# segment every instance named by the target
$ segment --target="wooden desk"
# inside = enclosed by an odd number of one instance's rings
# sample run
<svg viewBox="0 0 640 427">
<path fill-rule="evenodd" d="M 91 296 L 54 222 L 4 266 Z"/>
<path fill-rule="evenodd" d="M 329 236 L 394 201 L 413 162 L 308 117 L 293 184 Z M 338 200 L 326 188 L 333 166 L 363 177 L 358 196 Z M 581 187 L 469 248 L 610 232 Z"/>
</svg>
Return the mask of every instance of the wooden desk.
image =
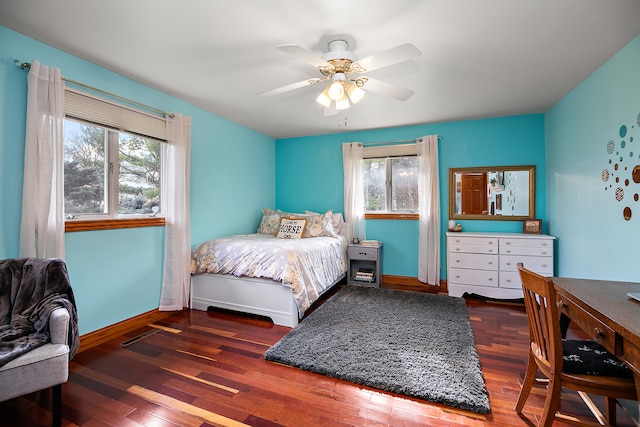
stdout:
<svg viewBox="0 0 640 427">
<path fill-rule="evenodd" d="M 640 292 L 640 283 L 618 282 L 612 281 L 577 279 L 553 277 L 553 281 L 558 295 L 558 306 L 561 312 L 567 316 L 582 329 L 609 351 L 625 362 L 633 370 L 638 394 L 640 401 L 640 302 L 634 300 L 627 296 L 627 292 Z"/>
</svg>

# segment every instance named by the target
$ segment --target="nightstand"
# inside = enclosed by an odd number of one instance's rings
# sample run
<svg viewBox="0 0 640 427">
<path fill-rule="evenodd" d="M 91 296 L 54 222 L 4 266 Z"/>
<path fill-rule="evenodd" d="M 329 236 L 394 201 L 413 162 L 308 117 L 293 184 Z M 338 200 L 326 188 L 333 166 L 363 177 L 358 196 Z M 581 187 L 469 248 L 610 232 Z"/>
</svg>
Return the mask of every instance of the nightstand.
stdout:
<svg viewBox="0 0 640 427">
<path fill-rule="evenodd" d="M 375 245 L 349 244 L 347 252 L 349 265 L 347 281 L 348 285 L 354 285 L 380 288 L 382 282 L 381 265 L 381 253 L 382 241 Z"/>
</svg>

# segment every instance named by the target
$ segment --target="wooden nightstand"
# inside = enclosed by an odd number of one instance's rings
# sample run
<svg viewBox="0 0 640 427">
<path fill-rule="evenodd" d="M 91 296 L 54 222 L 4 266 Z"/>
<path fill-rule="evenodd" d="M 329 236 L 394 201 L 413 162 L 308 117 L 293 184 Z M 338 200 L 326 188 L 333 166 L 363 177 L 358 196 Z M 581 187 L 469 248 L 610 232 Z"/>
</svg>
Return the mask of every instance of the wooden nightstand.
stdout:
<svg viewBox="0 0 640 427">
<path fill-rule="evenodd" d="M 348 285 L 353 285 L 373 287 L 380 287 L 382 279 L 381 268 L 381 253 L 382 241 L 375 245 L 349 244 L 347 253 L 349 266 L 347 281 Z"/>
</svg>

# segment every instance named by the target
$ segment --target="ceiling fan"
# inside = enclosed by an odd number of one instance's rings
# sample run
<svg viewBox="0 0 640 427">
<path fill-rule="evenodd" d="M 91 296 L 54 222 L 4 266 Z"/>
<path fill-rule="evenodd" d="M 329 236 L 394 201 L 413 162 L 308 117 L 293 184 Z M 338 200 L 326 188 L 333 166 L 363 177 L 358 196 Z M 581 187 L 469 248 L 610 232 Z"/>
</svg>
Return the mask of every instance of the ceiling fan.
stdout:
<svg viewBox="0 0 640 427">
<path fill-rule="evenodd" d="M 331 81 L 320 94 L 316 101 L 325 107 L 325 115 L 331 115 L 350 107 L 350 102 L 355 104 L 361 100 L 366 90 L 394 98 L 403 101 L 411 97 L 414 91 L 409 89 L 368 77 L 361 74 L 409 60 L 422 54 L 420 50 L 409 42 L 360 60 L 350 51 L 347 41 L 338 39 L 328 42 L 328 52 L 319 57 L 299 45 L 286 45 L 278 46 L 279 50 L 303 60 L 317 68 L 323 77 L 311 78 L 274 89 L 262 92 L 258 95 L 274 95 L 286 92 L 325 81 Z"/>
</svg>

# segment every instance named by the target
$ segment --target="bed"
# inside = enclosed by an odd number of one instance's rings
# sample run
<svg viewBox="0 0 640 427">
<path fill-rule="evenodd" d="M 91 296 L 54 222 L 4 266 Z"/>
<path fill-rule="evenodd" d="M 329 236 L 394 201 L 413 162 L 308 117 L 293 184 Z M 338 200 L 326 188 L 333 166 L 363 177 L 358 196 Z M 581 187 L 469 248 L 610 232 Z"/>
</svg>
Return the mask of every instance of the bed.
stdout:
<svg viewBox="0 0 640 427">
<path fill-rule="evenodd" d="M 295 327 L 306 310 L 323 294 L 345 277 L 347 268 L 346 251 L 350 229 L 349 224 L 343 223 L 341 214 L 334 214 L 330 211 L 323 214 L 309 212 L 297 214 L 265 209 L 257 233 L 224 237 L 203 243 L 192 251 L 190 307 L 194 309 L 205 310 L 213 307 L 270 317 L 274 324 Z M 304 220 L 300 238 L 281 238 L 281 220 Z"/>
</svg>

